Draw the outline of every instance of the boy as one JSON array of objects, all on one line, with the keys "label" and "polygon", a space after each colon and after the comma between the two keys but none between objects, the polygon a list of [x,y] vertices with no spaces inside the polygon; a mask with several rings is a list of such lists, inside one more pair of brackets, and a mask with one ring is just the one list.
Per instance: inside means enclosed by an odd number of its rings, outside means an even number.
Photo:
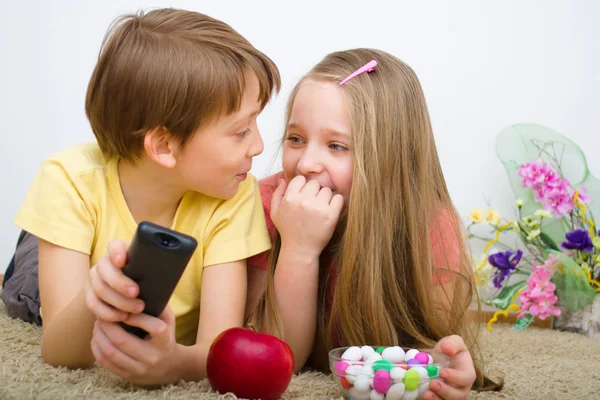
[{"label": "boy", "polygon": [[[208,348],[220,331],[243,323],[246,288],[246,259],[271,247],[255,179],[249,173],[253,156],[262,153],[263,145],[255,120],[281,82],[276,65],[225,23],[195,12],[166,9],[124,16],[115,22],[108,33],[87,90],[86,113],[98,143],[77,146],[60,152],[43,163],[14,223],[39,239],[39,282],[43,319],[42,357],[46,363],[74,368],[91,366],[94,361],[129,381],[144,386],[203,379]],[[199,245],[161,318],[140,314],[143,307],[136,284],[121,273],[128,243],[140,221],[149,221],[196,237]],[[117,321],[141,327],[150,333],[145,341],[125,332]]]}]

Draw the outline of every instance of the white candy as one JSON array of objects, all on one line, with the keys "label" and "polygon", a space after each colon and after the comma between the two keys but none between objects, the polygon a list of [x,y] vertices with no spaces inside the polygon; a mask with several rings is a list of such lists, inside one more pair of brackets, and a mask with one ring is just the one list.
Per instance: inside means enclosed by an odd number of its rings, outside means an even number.
[{"label": "white candy", "polygon": [[414,367],[410,369],[417,371],[420,377],[420,381],[422,381],[427,378],[428,378],[428,371],[423,367]]},{"label": "white candy", "polygon": [[425,391],[427,391],[429,388],[429,382],[424,382],[419,385],[418,390],[419,396],[422,397]]},{"label": "white candy", "polygon": [[385,399],[388,400],[400,400],[402,399],[405,392],[405,385],[402,383],[396,383],[392,385],[391,385],[386,394]]},{"label": "white candy", "polygon": [[403,395],[402,400],[417,400],[419,397],[419,390],[417,389],[418,390],[406,391],[405,391]]},{"label": "white candy", "polygon": [[366,361],[371,354],[375,353],[375,350],[370,346],[363,346],[362,348],[361,346],[362,360]]},{"label": "white candy", "polygon": [[370,394],[370,400],[383,400],[386,398],[384,394],[381,394],[374,390],[372,390]]},{"label": "white candy", "polygon": [[384,360],[387,360],[393,363],[398,363],[404,361],[405,357],[405,353],[403,349],[401,347],[397,346],[392,346],[394,347],[389,347],[384,350],[383,351],[381,355]]},{"label": "white candy", "polygon": [[355,400],[369,400],[370,396],[370,392],[362,392],[358,391],[355,387],[351,387],[348,392],[351,398]]},{"label": "white candy", "polygon": [[350,347],[343,353],[341,358],[345,360],[356,361],[360,361],[362,358],[362,353],[360,348],[356,346],[352,346],[354,347]]},{"label": "white candy", "polygon": [[404,378],[406,371],[402,368],[399,367],[395,367],[391,369],[390,374],[392,381],[399,383],[403,383]]},{"label": "white candy", "polygon": [[412,350],[407,351],[405,355],[405,361],[407,361],[415,357],[419,352],[419,350],[414,349],[410,349]]},{"label": "white candy", "polygon": [[373,377],[374,373],[374,371],[372,367],[372,364],[368,363],[369,364],[366,364],[362,367],[361,374],[362,375],[369,377]]},{"label": "white candy", "polygon": [[433,359],[431,355],[429,353],[428,355],[429,359],[428,364],[432,364],[433,363]]},{"label": "white candy", "polygon": [[351,365],[346,369],[345,374],[346,380],[351,384],[353,384],[359,375],[361,375],[362,369],[363,371],[363,366],[361,365]]},{"label": "white candy", "polygon": [[382,356],[378,353],[374,352],[376,353],[371,354],[365,361],[368,363],[374,363],[374,362],[382,359]]},{"label": "white candy", "polygon": [[369,392],[371,388],[371,386],[369,378],[362,376],[358,376],[360,377],[357,377],[354,383],[354,387],[357,391],[362,392]]}]

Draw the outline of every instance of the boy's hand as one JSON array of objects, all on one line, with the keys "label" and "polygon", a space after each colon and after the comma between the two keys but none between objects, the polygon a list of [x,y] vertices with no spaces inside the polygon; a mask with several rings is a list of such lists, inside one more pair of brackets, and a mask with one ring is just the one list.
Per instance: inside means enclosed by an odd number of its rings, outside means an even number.
[{"label": "boy's hand", "polygon": [[175,339],[175,316],[168,305],[159,319],[145,314],[130,315],[124,322],[129,325],[139,327],[148,332],[146,339],[141,339],[125,331],[119,323],[98,320],[95,324],[91,344],[92,353],[99,364],[111,372],[132,383],[143,386],[154,386],[178,382],[177,365],[179,358],[177,354],[177,345]]},{"label": "boy's hand", "polygon": [[439,376],[446,381],[436,380],[432,380],[429,386],[429,390],[424,393],[423,400],[435,400],[439,399],[450,400],[460,400],[467,399],[472,386],[476,378],[476,374],[472,358],[462,338],[456,335],[452,335],[441,339],[436,345],[433,350],[447,355],[450,359],[449,367],[444,368],[440,370]]},{"label": "boy's hand", "polygon": [[304,176],[295,176],[288,185],[282,180],[273,195],[272,199],[270,215],[273,222],[282,237],[282,243],[288,243],[299,252],[318,257],[331,238],[337,224],[344,202],[343,197],[339,194],[333,195],[330,188],[320,188],[319,182],[312,180],[307,182]]},{"label": "boy's hand", "polygon": [[123,274],[122,269],[125,265],[127,257],[128,242],[115,240],[110,242],[108,246],[108,252],[90,271],[90,277],[85,289],[85,296],[87,308],[100,320],[111,321],[124,321],[130,313],[141,313],[144,308],[144,302],[137,298],[139,287],[135,282]]}]

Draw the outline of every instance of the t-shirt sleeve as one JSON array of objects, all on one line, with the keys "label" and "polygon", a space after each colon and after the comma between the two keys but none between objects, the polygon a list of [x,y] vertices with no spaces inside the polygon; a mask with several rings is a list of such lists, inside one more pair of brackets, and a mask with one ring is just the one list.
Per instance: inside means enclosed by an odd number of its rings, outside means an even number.
[{"label": "t-shirt sleeve", "polygon": [[455,233],[452,215],[449,211],[444,210],[440,212],[437,222],[430,230],[430,237],[432,249],[432,257],[434,269],[432,278],[435,285],[445,284],[453,279],[460,270],[461,254],[461,246],[460,239]]},{"label": "t-shirt sleeve", "polygon": [[[270,217],[270,210],[272,197],[278,183],[278,180],[283,177],[281,173],[276,175],[271,176],[264,179],[259,182],[259,186],[264,214],[271,243],[275,242],[277,231]],[[261,269],[268,269],[268,265],[270,250],[266,251],[249,258],[247,262],[248,264]]]},{"label": "t-shirt sleeve", "polygon": [[78,184],[77,177],[71,175],[60,161],[54,159],[50,159],[43,162],[36,176],[14,221],[14,223],[22,229],[44,240],[59,246],[84,253],[90,255],[94,237],[94,216],[91,205],[86,204],[82,186]]},{"label": "t-shirt sleeve", "polygon": [[227,263],[245,259],[270,249],[271,242],[267,231],[261,199],[256,180],[251,174],[247,179],[241,184],[236,195],[231,199],[224,201],[216,210],[207,227],[204,254],[204,266]]}]

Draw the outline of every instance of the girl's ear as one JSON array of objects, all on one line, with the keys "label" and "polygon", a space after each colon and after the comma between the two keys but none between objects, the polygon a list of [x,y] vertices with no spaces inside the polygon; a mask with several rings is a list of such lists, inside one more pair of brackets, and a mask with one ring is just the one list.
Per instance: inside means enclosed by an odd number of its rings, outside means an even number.
[{"label": "girl's ear", "polygon": [[158,127],[147,132],[144,138],[144,149],[149,158],[158,164],[166,168],[174,168],[176,164],[175,152],[178,147],[178,142],[165,127]]}]

